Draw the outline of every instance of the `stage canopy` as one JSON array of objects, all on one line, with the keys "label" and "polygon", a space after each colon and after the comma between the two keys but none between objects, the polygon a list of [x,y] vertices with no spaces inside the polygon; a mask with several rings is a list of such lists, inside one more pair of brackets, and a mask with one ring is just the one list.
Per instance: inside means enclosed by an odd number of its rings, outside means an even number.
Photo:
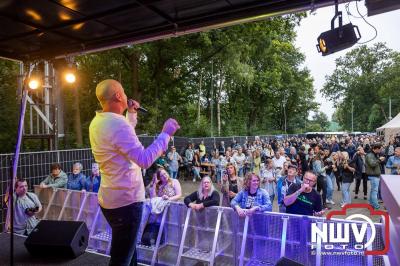
[{"label": "stage canopy", "polygon": [[0,57],[24,61],[32,61],[40,59],[49,59],[103,50],[175,36],[257,20],[272,16],[308,10],[334,4],[333,0],[195,0],[68,0],[0,0]]}]

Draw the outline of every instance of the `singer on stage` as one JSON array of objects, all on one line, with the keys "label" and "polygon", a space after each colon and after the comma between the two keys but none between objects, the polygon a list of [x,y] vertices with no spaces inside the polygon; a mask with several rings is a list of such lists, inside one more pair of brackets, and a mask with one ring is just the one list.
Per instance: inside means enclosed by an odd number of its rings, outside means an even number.
[{"label": "singer on stage", "polygon": [[[141,219],[142,209],[142,202],[145,198],[145,192],[142,175],[141,168],[148,168],[161,154],[167,150],[169,140],[179,128],[179,124],[175,120],[170,118],[165,122],[161,133],[151,145],[145,149],[140,142],[135,132],[135,128],[137,121],[137,111],[140,107],[139,103],[130,100],[129,106],[124,90],[119,82],[109,79],[99,83],[96,88],[96,96],[103,109],[97,112],[89,127],[90,141],[93,154],[100,167],[101,173],[101,182],[98,194],[98,200],[104,215],[112,230],[111,256],[110,265],[137,265],[136,259],[136,238]],[[122,115],[127,108],[126,118]]]}]

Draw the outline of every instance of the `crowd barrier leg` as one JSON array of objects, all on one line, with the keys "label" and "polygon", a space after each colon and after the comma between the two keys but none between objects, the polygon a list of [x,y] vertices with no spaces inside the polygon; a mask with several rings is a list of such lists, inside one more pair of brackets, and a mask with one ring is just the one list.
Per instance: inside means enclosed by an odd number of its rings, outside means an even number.
[{"label": "crowd barrier leg", "polygon": [[83,210],[84,207],[86,203],[87,199],[89,195],[88,193],[85,193],[84,200],[83,198],[82,203],[81,205],[77,216],[75,220],[75,221],[79,221],[79,220],[81,217]]},{"label": "crowd barrier leg", "polygon": [[239,266],[243,266],[244,260],[245,251],[247,238],[248,226],[249,220],[249,216],[246,216],[245,221],[243,232],[242,242],[241,245],[241,249],[239,261]]},{"label": "crowd barrier leg", "polygon": [[212,248],[211,255],[210,265],[212,266],[214,265],[214,261],[216,256],[216,249],[219,232],[221,220],[221,218],[223,210],[219,208],[218,210],[218,214],[215,231]]},{"label": "crowd barrier leg", "polygon": [[68,192],[67,190],[67,195],[65,199],[61,210],[57,220],[60,221],[63,215],[67,204],[72,193],[73,192],[69,190]]},{"label": "crowd barrier leg", "polygon": [[167,213],[168,213],[169,207],[169,203],[165,208],[163,212],[163,213],[159,230],[157,237],[156,244],[154,249],[152,258],[151,262],[151,266],[154,266],[157,258],[159,246],[160,246],[160,243],[163,232]]},{"label": "crowd barrier leg", "polygon": [[281,242],[281,246],[280,257],[284,257],[285,255],[286,242],[287,236],[287,228],[289,217],[287,216],[283,216],[285,217],[282,217],[283,222],[282,235]]},{"label": "crowd barrier leg", "polygon": [[176,265],[179,266],[180,264],[183,252],[184,245],[187,231],[189,222],[189,220],[191,212],[191,208],[188,208],[185,221],[184,228],[181,241],[179,248],[178,257]]},{"label": "crowd barrier leg", "polygon": [[57,192],[57,189],[53,189],[53,192],[51,197],[48,203],[48,205],[45,212],[43,218],[41,219],[45,220],[46,219],[50,209],[53,203],[55,196]]},{"label": "crowd barrier leg", "polygon": [[[369,266],[373,266],[373,256],[366,256],[367,258],[367,265]],[[367,230],[367,239],[370,239],[371,237],[371,229],[368,225]],[[372,250],[372,245],[371,245],[367,247],[367,250]],[[388,265],[390,265],[389,263]]]}]

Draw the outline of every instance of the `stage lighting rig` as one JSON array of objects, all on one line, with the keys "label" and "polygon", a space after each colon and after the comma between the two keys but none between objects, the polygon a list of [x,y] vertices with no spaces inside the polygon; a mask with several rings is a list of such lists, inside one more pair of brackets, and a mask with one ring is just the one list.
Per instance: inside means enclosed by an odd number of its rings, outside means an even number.
[{"label": "stage lighting rig", "polygon": [[[342,12],[338,10],[338,0],[335,0],[335,15],[331,21],[331,30],[321,33],[317,39],[318,43],[316,46],[318,51],[322,53],[323,56],[325,56],[336,52],[350,47],[354,45],[361,37],[358,27],[351,23],[344,25],[342,23]],[[337,17],[340,25],[335,29],[335,21]],[[357,37],[356,30],[358,34]]]}]

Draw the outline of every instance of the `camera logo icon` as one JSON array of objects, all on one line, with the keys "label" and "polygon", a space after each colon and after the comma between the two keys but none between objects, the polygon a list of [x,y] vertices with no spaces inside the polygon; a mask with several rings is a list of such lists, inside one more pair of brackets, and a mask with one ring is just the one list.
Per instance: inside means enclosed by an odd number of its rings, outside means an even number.
[{"label": "camera logo icon", "polygon": [[[360,252],[364,252],[364,255],[383,255],[387,254],[390,245],[389,234],[389,216],[386,211],[374,210],[372,206],[368,204],[348,204],[344,206],[342,210],[337,210],[329,212],[326,217],[327,222],[315,222],[311,224],[311,248],[314,249],[319,245],[326,250],[356,250]],[[384,225],[383,231],[384,235],[384,248],[379,250],[373,249],[379,228],[375,225],[369,217],[363,214],[356,213],[356,214],[347,215],[348,209],[368,209],[370,216],[377,216],[383,219]],[[347,216],[345,218],[346,222],[334,221],[336,222],[329,222],[334,216]],[[356,218],[358,221],[354,221]]]}]

